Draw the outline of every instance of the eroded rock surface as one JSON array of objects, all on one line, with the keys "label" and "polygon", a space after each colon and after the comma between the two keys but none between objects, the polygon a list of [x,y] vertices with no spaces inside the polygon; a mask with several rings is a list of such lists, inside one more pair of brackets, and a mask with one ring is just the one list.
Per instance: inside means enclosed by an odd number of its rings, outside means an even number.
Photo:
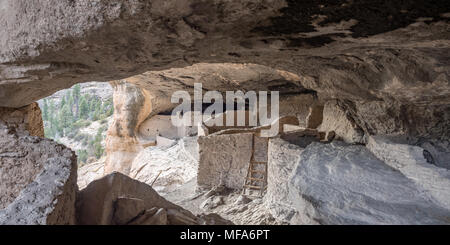
[{"label": "eroded rock surface", "polygon": [[97,179],[101,178],[104,174],[105,158],[103,157],[98,161],[90,163],[88,163],[78,168],[78,176],[77,183],[80,190],[85,188],[88,184]]},{"label": "eroded rock surface", "polygon": [[3,133],[9,129],[1,128],[0,139],[0,184],[0,224],[24,225],[37,224],[75,224],[75,201],[77,188],[76,156],[72,151],[50,140],[31,136],[19,136],[15,134]]},{"label": "eroded rock surface", "polygon": [[196,177],[198,169],[198,150],[197,137],[190,137],[181,139],[172,145],[164,147],[157,146],[155,147],[149,147],[141,151],[134,160],[131,167],[129,176],[135,179],[151,185],[157,191],[166,193],[172,191],[183,184]]},{"label": "eroded rock surface", "polygon": [[348,143],[364,143],[364,132],[353,120],[348,114],[347,116],[346,110],[341,107],[338,101],[334,100],[326,101],[323,112],[323,120],[318,129],[319,131],[330,132],[334,132],[336,136],[335,138],[340,139]]},{"label": "eroded rock surface", "polygon": [[265,204],[275,218],[289,222],[296,214],[296,210],[292,206],[291,200],[289,199],[288,186],[290,176],[296,164],[299,160],[301,154],[304,149],[305,148],[298,145],[292,144],[280,138],[275,138],[269,140],[268,155],[268,182],[267,191],[265,195]]},{"label": "eroded rock surface", "polygon": [[[43,135],[39,121],[25,115],[37,115],[37,109],[30,103],[79,82],[125,80],[113,82],[115,110],[114,121],[108,131],[105,173],[116,171],[129,174],[134,159],[144,148],[155,144],[154,140],[140,133],[141,125],[155,115],[173,108],[169,100],[171,93],[177,90],[187,90],[191,94],[193,83],[202,82],[204,90],[277,90],[281,95],[282,113],[296,118],[299,123],[294,125],[314,128],[322,121],[319,131],[324,131],[326,140],[336,137],[350,143],[368,143],[368,148],[337,143],[327,144],[312,143],[314,135],[304,140],[305,145],[288,187],[291,201],[302,215],[295,217],[297,223],[348,224],[373,224],[448,223],[448,140],[450,136],[450,63],[448,57],[450,46],[449,16],[450,8],[446,0],[426,4],[421,1],[317,1],[313,2],[279,0],[205,1],[199,0],[139,1],[107,0],[49,1],[5,0],[0,3],[0,81],[0,106],[19,109],[0,109],[1,132],[0,159],[7,159],[2,167],[2,184],[8,186],[1,202],[15,203],[30,197],[19,197],[40,187],[53,193],[67,186],[67,193],[72,193],[72,173],[68,169],[70,154],[49,142],[25,135]],[[247,151],[250,143],[233,129],[222,135],[200,137],[199,184],[211,186],[223,184],[235,188],[241,187],[251,152]],[[104,183],[82,190],[82,203],[94,202],[89,207],[81,205],[83,223],[109,223],[112,215],[111,203],[122,193],[138,193],[147,202],[140,184],[121,185],[122,175],[113,174],[93,183]],[[54,214],[30,215],[9,223],[71,223],[70,217],[58,214],[63,201],[44,211],[55,210]],[[151,221],[189,223],[191,218],[177,209],[159,207],[156,213],[149,205],[145,219],[158,215]],[[37,154],[41,144],[56,147],[64,171],[48,166],[52,150]],[[418,139],[412,146],[407,143],[393,143],[372,136],[383,134],[408,135]],[[51,173],[62,179],[54,186],[46,176]],[[46,206],[55,195],[46,195],[38,205]],[[290,166],[280,166],[279,176],[284,176]],[[19,158],[25,162],[18,168],[15,158]],[[4,181],[4,172],[15,177]],[[324,102],[323,121],[319,112]],[[295,159],[291,155],[279,158]],[[111,186],[120,191],[108,191]]]},{"label": "eroded rock surface", "polygon": [[168,201],[157,193],[151,186],[133,179],[118,172],[115,172],[91,183],[84,189],[79,192],[77,199],[77,224],[86,225],[92,225],[96,224],[107,225],[113,224],[148,225],[162,225],[166,224],[175,225],[191,225],[220,223],[227,221],[219,217],[208,217],[204,218],[195,216],[195,215],[179,206]]},{"label": "eroded rock surface", "polygon": [[368,141],[367,148],[378,158],[391,167],[398,170],[407,178],[411,179],[427,196],[431,196],[438,204],[444,207],[450,207],[450,170],[434,165],[432,159],[428,158],[427,152],[423,148],[402,143],[395,142],[395,138],[384,137],[380,136],[371,136]]},{"label": "eroded rock surface", "polygon": [[171,203],[160,197],[156,191],[146,184],[133,179],[118,172],[115,172],[100,179],[93,181],[84,189],[78,193],[77,202],[77,220],[78,224],[84,224],[88,225],[99,224],[111,224],[114,211],[114,202],[120,197],[137,198],[143,200],[146,208],[158,207],[162,208],[181,208],[176,205]]},{"label": "eroded rock surface", "polygon": [[[297,220],[292,223],[305,224],[449,224],[450,211],[446,202],[450,196],[442,184],[448,181],[448,176],[436,175],[437,180],[430,180],[419,167],[406,168],[405,172],[379,159],[364,146],[350,145],[341,142],[335,141],[330,144],[312,143],[304,150],[289,182],[290,199],[300,214]],[[413,161],[409,165],[416,165]]]},{"label": "eroded rock surface", "polygon": [[[203,62],[229,62],[254,63],[289,71],[302,76],[302,86],[334,96],[365,99],[392,98],[405,103],[431,103],[448,95],[448,63],[445,52],[448,48],[448,27],[446,13],[450,11],[445,1],[436,1],[428,5],[415,1],[400,3],[364,1],[346,4],[320,1],[311,4],[293,1],[275,0],[256,2],[248,0],[236,2],[222,1],[204,3],[198,0],[153,2],[105,1],[42,1],[11,0],[2,2],[0,23],[4,26],[1,33],[0,48],[2,91],[0,104],[15,107],[26,105],[55,91],[81,81],[94,80],[102,81],[120,79],[152,70],[186,66]],[[433,18],[426,23],[419,17]]]}]

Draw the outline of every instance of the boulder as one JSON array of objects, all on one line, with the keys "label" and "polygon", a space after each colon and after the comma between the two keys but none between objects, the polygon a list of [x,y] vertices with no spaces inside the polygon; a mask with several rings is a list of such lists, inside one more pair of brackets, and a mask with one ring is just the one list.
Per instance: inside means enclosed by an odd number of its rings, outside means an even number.
[{"label": "boulder", "polygon": [[143,200],[145,209],[149,209],[154,207],[159,208],[170,208],[176,210],[182,210],[182,208],[168,201],[162,197],[148,185],[142,182],[133,179],[127,176],[117,172],[115,172],[100,179],[93,181],[85,188],[78,193],[76,206],[77,208],[77,216],[78,224],[85,225],[93,225],[97,224],[104,225],[113,224],[114,204],[119,197],[133,198]]},{"label": "boulder", "polygon": [[127,224],[130,225],[166,225],[168,224],[167,215],[167,211],[163,208],[154,208],[146,210],[141,214],[141,215],[137,217],[129,223]]},{"label": "boulder", "polygon": [[236,199],[235,204],[241,205],[246,204],[252,201],[253,200],[244,195],[241,195]]},{"label": "boulder", "polygon": [[197,218],[198,217],[193,216],[189,213],[185,211],[177,209],[168,209],[167,211],[167,215],[168,223],[171,225],[197,225],[199,224]]},{"label": "boulder", "polygon": [[0,108],[0,224],[14,224],[18,225],[37,224],[75,224],[75,198],[78,188],[76,183],[77,175],[76,156],[71,150],[51,140],[40,138],[44,136],[41,113],[38,104],[34,103],[19,109],[5,108]]},{"label": "boulder", "polygon": [[19,136],[15,134],[7,133],[8,129],[3,128],[0,124],[0,224],[16,225],[47,224],[52,225],[75,224],[75,199],[78,188],[76,182],[77,176],[76,155],[69,149],[50,140],[31,136]]},{"label": "boulder", "polygon": [[[331,144],[313,143],[306,147],[294,169],[289,181],[289,199],[300,215],[290,222],[296,224],[450,224],[450,209],[439,199],[429,191],[430,187],[422,183],[436,184],[434,191],[440,191],[441,198],[450,197],[445,189],[440,189],[442,182],[428,179],[423,179],[426,175],[420,172],[423,168],[411,168],[406,171],[402,171],[379,159],[364,146],[356,145],[350,145],[334,140]],[[437,175],[432,178],[444,179],[444,176]],[[407,176],[415,177],[420,179],[414,179]]]},{"label": "boulder", "polygon": [[78,167],[78,176],[77,183],[80,190],[85,188],[88,184],[95,180],[100,178],[103,177],[104,173],[105,159],[103,156],[101,159],[92,163],[88,163]]},{"label": "boulder", "polygon": [[196,177],[198,165],[198,145],[195,137],[191,137],[181,139],[169,146],[164,146],[148,147],[141,151],[132,162],[129,175],[131,177],[152,186],[156,190],[161,193],[166,193],[174,190],[193,178]]},{"label": "boulder", "polygon": [[433,159],[432,160],[435,165],[439,167],[449,169],[450,171],[450,140],[442,141],[434,140],[430,140],[432,141],[427,141],[420,144],[419,144],[421,148],[422,148],[430,153]]},{"label": "boulder", "polygon": [[275,218],[289,222],[296,213],[289,198],[288,186],[289,178],[295,166],[298,162],[301,154],[305,146],[300,146],[289,142],[279,137],[270,139],[269,144],[268,172],[267,191],[264,197],[265,205],[272,215]]},{"label": "boulder", "polygon": [[440,205],[444,207],[450,207],[450,170],[436,166],[426,157],[429,152],[418,146],[408,145],[408,144],[396,142],[395,138],[384,136],[371,136],[368,140],[367,148],[378,158],[388,165],[401,173],[407,178],[414,182],[416,186],[422,190],[424,195],[428,196]]},{"label": "boulder", "polygon": [[113,224],[120,225],[122,225],[127,224],[145,210],[145,204],[143,200],[136,198],[132,198],[120,197],[115,201],[114,205]]}]

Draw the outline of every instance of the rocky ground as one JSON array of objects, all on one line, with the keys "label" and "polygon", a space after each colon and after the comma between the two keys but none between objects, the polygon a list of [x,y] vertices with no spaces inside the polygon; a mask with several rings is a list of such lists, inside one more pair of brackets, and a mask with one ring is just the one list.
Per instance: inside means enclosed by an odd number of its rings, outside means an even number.
[{"label": "rocky ground", "polygon": [[192,179],[174,191],[167,194],[163,195],[166,199],[183,207],[195,214],[208,214],[213,213],[218,214],[224,218],[229,220],[238,225],[269,225],[282,224],[284,223],[274,219],[263,203],[263,198],[255,194],[255,196],[243,196],[240,191],[235,191],[222,187],[217,187],[210,190],[202,190],[197,188],[196,179]]}]

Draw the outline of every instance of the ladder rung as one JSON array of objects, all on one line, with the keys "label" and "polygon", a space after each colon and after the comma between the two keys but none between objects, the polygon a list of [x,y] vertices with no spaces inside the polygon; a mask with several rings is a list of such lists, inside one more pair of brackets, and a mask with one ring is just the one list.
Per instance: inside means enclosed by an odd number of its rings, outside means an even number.
[{"label": "ladder rung", "polygon": [[265,175],[265,171],[261,170],[255,170],[251,169],[251,172],[260,173],[264,173]]},{"label": "ladder rung", "polygon": [[261,181],[265,181],[265,179],[258,178],[248,177],[248,179],[252,180]]},{"label": "ladder rung", "polygon": [[255,164],[267,164],[267,162],[251,161],[250,162],[250,163]]},{"label": "ladder rung", "polygon": [[255,189],[259,190],[262,188],[258,186],[247,185],[243,186],[246,187],[250,189]]}]

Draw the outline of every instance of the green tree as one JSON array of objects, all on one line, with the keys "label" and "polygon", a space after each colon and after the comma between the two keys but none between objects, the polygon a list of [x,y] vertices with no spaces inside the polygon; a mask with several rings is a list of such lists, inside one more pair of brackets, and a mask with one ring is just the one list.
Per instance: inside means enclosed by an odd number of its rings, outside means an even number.
[{"label": "green tree", "polygon": [[69,128],[73,122],[73,117],[72,112],[68,104],[66,104],[62,109],[59,115],[59,119],[61,127],[64,128]]},{"label": "green tree", "polygon": [[105,129],[102,127],[101,126],[98,130],[96,135],[93,141],[94,154],[98,160],[103,154],[104,150],[104,149],[101,143],[103,139],[103,137],[102,133],[103,133]]},{"label": "green tree", "polygon": [[75,118],[80,118],[80,104],[81,90],[81,86],[78,84],[77,84],[73,87],[73,91],[72,96],[74,100],[75,110]]},{"label": "green tree", "polygon": [[78,156],[77,160],[79,161],[77,161],[80,166],[81,164],[82,163],[86,163],[88,156],[88,152],[85,150],[78,150],[77,153],[77,158]]},{"label": "green tree", "polygon": [[82,97],[80,101],[79,112],[79,118],[86,119],[87,119],[89,112],[89,106],[87,101],[85,97]]},{"label": "green tree", "polygon": [[60,110],[61,109],[65,106],[66,102],[65,96],[63,96],[59,105]]}]

